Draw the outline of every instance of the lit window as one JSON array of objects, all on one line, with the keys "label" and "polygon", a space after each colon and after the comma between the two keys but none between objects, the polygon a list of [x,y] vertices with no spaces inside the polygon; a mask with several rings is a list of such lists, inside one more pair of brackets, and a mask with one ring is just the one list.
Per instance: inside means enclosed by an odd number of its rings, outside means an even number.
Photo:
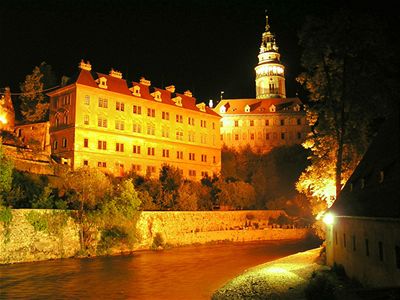
[{"label": "lit window", "polygon": [[116,151],[119,152],[124,152],[124,144],[122,143],[116,143]]},{"label": "lit window", "polygon": [[135,123],[133,125],[133,132],[137,133],[141,133],[141,124]]},{"label": "lit window", "polygon": [[176,139],[179,140],[183,140],[183,132],[184,131],[178,130],[176,132]]},{"label": "lit window", "polygon": [[115,129],[120,130],[124,130],[124,121],[118,120],[116,120],[115,123]]},{"label": "lit window", "polygon": [[155,135],[155,125],[150,123],[148,123],[147,126],[147,134],[150,135]]},{"label": "lit window", "polygon": [[99,117],[98,120],[98,127],[108,128],[107,127],[107,120],[108,119]]},{"label": "lit window", "polygon": [[89,125],[89,115],[84,115],[84,125]]},{"label": "lit window", "polygon": [[90,96],[89,95],[85,95],[84,100],[84,104],[86,105],[90,105]]}]

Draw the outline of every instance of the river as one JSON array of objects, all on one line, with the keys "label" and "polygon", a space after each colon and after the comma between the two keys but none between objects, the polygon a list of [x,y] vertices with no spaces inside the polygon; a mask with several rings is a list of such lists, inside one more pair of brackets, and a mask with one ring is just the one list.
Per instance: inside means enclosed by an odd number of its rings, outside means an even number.
[{"label": "river", "polygon": [[159,251],[139,251],[131,255],[77,259],[66,259],[50,261],[4,265],[0,266],[0,299],[127,299],[154,300],[181,299],[190,300],[210,299],[213,292],[227,281],[253,266],[282,257],[319,246],[318,242],[302,241],[269,241],[265,242],[237,243],[185,247]]}]

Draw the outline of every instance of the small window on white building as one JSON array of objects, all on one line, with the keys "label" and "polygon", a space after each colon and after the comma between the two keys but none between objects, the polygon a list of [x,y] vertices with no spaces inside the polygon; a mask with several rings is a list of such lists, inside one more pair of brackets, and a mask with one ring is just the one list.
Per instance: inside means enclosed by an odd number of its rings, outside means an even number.
[{"label": "small window on white building", "polygon": [[276,112],[276,106],[275,105],[271,105],[269,109],[271,113],[272,112]]},{"label": "small window on white building", "polygon": [[103,77],[101,77],[95,81],[98,83],[99,88],[107,89],[108,88],[107,85],[107,78]]},{"label": "small window on white building", "polygon": [[250,107],[251,106],[247,105],[245,107],[245,112],[250,112]]},{"label": "small window on white building", "polygon": [[141,87],[137,85],[132,88],[131,89],[133,95],[139,97],[141,97],[140,88]]},{"label": "small window on white building", "polygon": [[223,104],[220,108],[220,113],[226,113],[226,108]]}]

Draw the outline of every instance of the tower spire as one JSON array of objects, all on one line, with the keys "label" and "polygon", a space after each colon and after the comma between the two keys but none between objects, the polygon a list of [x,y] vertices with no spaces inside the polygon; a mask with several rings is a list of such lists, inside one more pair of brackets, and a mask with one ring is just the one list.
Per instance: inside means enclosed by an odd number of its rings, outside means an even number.
[{"label": "tower spire", "polygon": [[267,10],[265,10],[266,16],[265,15],[266,20],[265,31],[262,35],[259,56],[258,54],[259,64],[255,67],[256,75],[256,98],[260,99],[267,98],[286,98],[285,84],[284,67],[280,62],[280,55],[278,51],[278,47],[276,43],[275,36],[270,30],[269,20]]}]

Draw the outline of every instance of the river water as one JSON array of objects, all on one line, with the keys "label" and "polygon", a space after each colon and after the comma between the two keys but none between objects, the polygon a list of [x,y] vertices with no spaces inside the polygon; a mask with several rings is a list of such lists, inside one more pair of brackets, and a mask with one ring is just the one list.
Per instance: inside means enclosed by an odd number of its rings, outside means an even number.
[{"label": "river water", "polygon": [[212,293],[230,279],[238,275],[247,269],[256,265],[301,251],[317,247],[319,243],[307,241],[298,242],[290,241],[270,241],[266,242],[238,243],[185,247],[159,251],[140,251],[130,255],[81,259],[67,259],[41,262],[6,265],[0,266],[0,299],[137,299],[150,300],[181,299],[190,300],[210,299]]}]

